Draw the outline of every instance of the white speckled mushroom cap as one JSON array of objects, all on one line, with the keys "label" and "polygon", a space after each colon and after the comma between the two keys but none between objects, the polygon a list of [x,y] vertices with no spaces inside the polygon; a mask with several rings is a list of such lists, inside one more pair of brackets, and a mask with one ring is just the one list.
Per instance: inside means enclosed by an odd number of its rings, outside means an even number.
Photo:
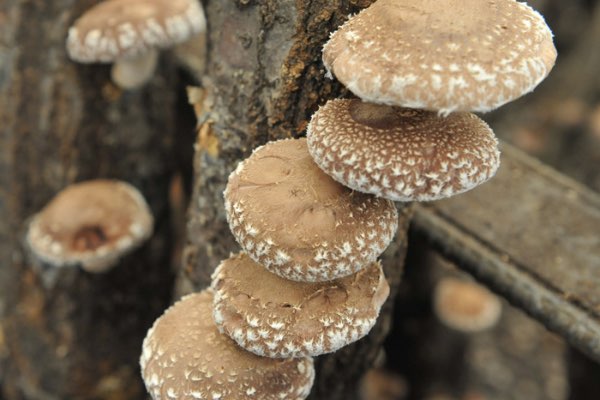
[{"label": "white speckled mushroom cap", "polygon": [[152,234],[153,218],[146,202],[138,190],[127,183],[120,181],[99,179],[70,185],[59,193],[37,214],[31,219],[26,237],[26,241],[33,254],[44,262],[56,266],[80,265],[89,272],[102,272],[116,264],[119,258],[135,249]]},{"label": "white speckled mushroom cap", "polygon": [[326,281],[349,275],[375,261],[390,243],[396,231],[398,220],[396,208],[393,202],[353,191],[336,182],[320,170],[309,155],[305,139],[290,139],[272,142],[256,149],[250,157],[239,164],[236,170],[230,175],[224,195],[227,220],[238,243],[254,260],[281,277],[297,281]]},{"label": "white speckled mushroom cap", "polygon": [[362,102],[356,99],[335,99],[328,102],[313,115],[307,130],[309,152],[320,168],[336,180],[353,189],[396,201],[423,201],[436,200],[458,194],[471,189],[491,178],[499,168],[500,158],[497,140],[488,125],[474,114],[466,113],[454,113],[446,117],[439,116],[434,112],[401,108]]},{"label": "white speckled mushroom cap", "polygon": [[279,360],[257,356],[240,348],[230,339],[218,331],[212,318],[213,293],[210,289],[186,296],[172,306],[156,321],[144,340],[140,362],[142,374],[147,390],[154,400],[238,400],[242,399],[273,400],[287,399],[292,400],[301,400],[307,397],[313,384],[315,372],[312,358],[304,358]]},{"label": "white speckled mushroom cap", "polygon": [[353,275],[327,282],[311,283],[290,281],[271,273],[242,253],[222,262],[213,275],[212,287],[215,291],[214,318],[220,330],[229,336],[245,349],[258,355],[279,358],[315,356],[335,351],[366,336],[375,323],[381,307],[390,292],[380,264],[375,262]]},{"label": "white speckled mushroom cap", "polygon": [[106,0],[91,8],[77,20],[69,30],[67,41],[67,50],[71,58],[79,62],[89,63],[94,62],[112,62],[119,58],[130,58],[138,56],[155,47],[165,48],[186,40],[192,36],[206,29],[206,20],[201,4],[198,0]]},{"label": "white speckled mushroom cap", "polygon": [[541,15],[524,3],[511,0],[380,0],[347,21],[331,38],[322,51],[325,67],[341,82],[356,95],[366,101],[413,108],[435,110],[445,114],[455,111],[490,111],[531,91],[545,78],[555,64],[556,52],[552,40],[552,34]]},{"label": "white speckled mushroom cap", "polygon": [[449,327],[462,332],[469,333],[479,332],[493,327],[498,321],[501,315],[502,306],[498,297],[482,286],[474,282],[462,280],[456,278],[446,277],[439,281],[434,290],[434,295],[433,304],[435,313],[442,322]]}]

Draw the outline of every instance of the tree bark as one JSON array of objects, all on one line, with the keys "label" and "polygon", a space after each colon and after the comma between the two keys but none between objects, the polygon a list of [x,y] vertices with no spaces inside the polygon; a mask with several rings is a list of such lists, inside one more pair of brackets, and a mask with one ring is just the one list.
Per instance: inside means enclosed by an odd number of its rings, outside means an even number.
[{"label": "tree bark", "polygon": [[[370,4],[373,0],[295,0],[239,0],[234,2],[206,1],[205,6],[208,23],[208,60],[206,76],[202,78],[204,93],[194,98],[200,126],[196,144],[195,165],[196,176],[188,220],[188,236],[178,294],[208,287],[213,269],[232,252],[239,250],[225,220],[222,194],[229,174],[241,159],[247,157],[254,148],[270,140],[302,136],[311,115],[319,105],[343,92],[339,84],[324,77],[325,70],[321,60],[321,47],[330,35],[350,14]],[[332,355],[319,357],[316,384],[311,397],[315,399],[352,399],[357,397],[358,379],[374,359],[389,328],[392,299],[400,282],[410,210],[403,206],[400,210],[400,227],[396,241],[387,252],[384,265],[393,293],[383,310],[381,319],[369,337]]]},{"label": "tree bark", "polygon": [[[0,397],[6,399],[126,399],[143,398],[145,394],[137,367],[142,338],[149,326],[168,304],[173,276],[168,264],[171,245],[169,237],[167,190],[172,168],[170,153],[173,140],[174,112],[173,69],[168,62],[161,62],[161,74],[139,91],[123,92],[110,83],[109,66],[79,65],[67,60],[65,40],[70,23],[94,2],[90,0],[5,0],[0,3],[0,187],[0,308],[0,359]],[[148,201],[155,217],[155,234],[149,242],[131,256],[125,257],[117,268],[105,274],[92,275],[75,268],[37,268],[22,244],[28,218],[43,207],[53,195],[70,183],[99,177],[124,179],[140,189]]]}]

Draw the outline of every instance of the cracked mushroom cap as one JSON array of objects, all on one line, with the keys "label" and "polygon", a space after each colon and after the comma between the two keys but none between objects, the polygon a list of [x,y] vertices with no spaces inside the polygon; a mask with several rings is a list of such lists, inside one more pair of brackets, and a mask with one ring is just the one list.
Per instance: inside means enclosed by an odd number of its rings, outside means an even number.
[{"label": "cracked mushroom cap", "polygon": [[255,399],[260,400],[277,400],[281,399],[300,400],[305,399],[311,390],[315,373],[312,358],[285,359],[281,360],[257,356],[242,349],[226,336],[219,333],[212,318],[213,293],[210,289],[186,296],[168,309],[152,326],[143,342],[143,348],[140,360],[142,375],[147,389],[154,400],[194,400],[198,399],[223,400]]},{"label": "cracked mushroom cap", "polygon": [[500,157],[497,140],[488,125],[474,114],[466,113],[454,113],[446,117],[440,117],[434,112],[401,108],[362,102],[356,99],[337,99],[329,101],[314,114],[307,129],[308,147],[313,158],[320,168],[336,180],[353,189],[396,201],[422,201],[437,200],[467,191],[486,181],[493,176],[499,167]]},{"label": "cracked mushroom cap", "polygon": [[192,36],[206,30],[206,22],[204,12],[199,1],[195,0],[106,0],[92,7],[76,21],[69,30],[67,41],[67,51],[72,59],[82,63],[103,62],[112,62],[119,58],[131,58],[139,56],[154,48],[166,48],[186,40]]},{"label": "cracked mushroom cap", "polygon": [[397,229],[398,219],[396,208],[393,202],[353,191],[336,182],[318,168],[308,153],[305,139],[290,139],[272,142],[256,149],[250,157],[239,164],[236,170],[230,175],[224,195],[226,213],[230,228],[239,244],[254,260],[281,277],[297,281],[326,281],[349,275],[374,262],[390,243]]},{"label": "cracked mushroom cap", "polygon": [[447,326],[458,331],[468,333],[476,333],[490,328],[496,325],[501,315],[502,306],[498,297],[482,286],[474,282],[462,280],[457,278],[445,277],[435,286],[433,304],[435,313],[440,320]]},{"label": "cracked mushroom cap", "polygon": [[33,254],[43,262],[56,266],[79,265],[89,272],[103,272],[116,264],[119,258],[135,249],[151,235],[153,226],[153,218],[146,202],[138,190],[125,182],[99,179],[70,185],[55,196],[39,213],[34,216],[29,224],[26,241]]},{"label": "cracked mushroom cap", "polygon": [[552,34],[541,15],[524,3],[511,0],[380,0],[347,21],[330,39],[323,49],[323,60],[327,70],[356,95],[366,101],[413,108],[435,110],[445,114],[455,111],[490,111],[531,91],[547,76],[553,66],[557,55],[552,39]]},{"label": "cracked mushroom cap", "polygon": [[215,291],[214,318],[219,330],[225,333],[245,349],[260,356],[280,358],[315,356],[335,351],[366,336],[375,323],[381,308],[389,293],[389,288],[380,264],[375,262],[353,275],[326,282],[313,283],[289,281],[271,273],[242,253],[222,262],[213,275],[212,287]]}]

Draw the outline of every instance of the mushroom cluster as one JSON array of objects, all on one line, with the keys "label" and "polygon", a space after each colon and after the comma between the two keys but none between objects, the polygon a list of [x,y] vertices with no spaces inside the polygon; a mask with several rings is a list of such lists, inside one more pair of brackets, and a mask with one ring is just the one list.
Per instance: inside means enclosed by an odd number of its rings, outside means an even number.
[{"label": "mushroom cluster", "polygon": [[[184,298],[159,318],[145,339],[141,360],[142,374],[152,398],[207,398],[234,399],[254,397],[264,399],[303,399],[308,396],[314,376],[312,357],[334,351],[365,336],[374,325],[380,310],[390,291],[381,266],[377,259],[393,238],[397,227],[397,212],[393,202],[367,194],[358,193],[338,183],[319,169],[310,156],[305,139],[289,139],[272,142],[258,148],[231,173],[224,193],[226,214],[231,230],[244,251],[223,261],[214,272],[211,288],[204,292]],[[222,374],[234,359],[249,360],[236,364],[234,378],[224,385],[225,378]],[[248,382],[269,382],[263,376],[268,370],[271,378],[282,384],[275,390],[267,384],[257,385]],[[225,355],[204,360],[204,352],[211,354],[220,349]],[[212,313],[210,321],[195,316]],[[211,330],[208,339],[199,330]],[[193,377],[192,382],[180,383],[187,377]],[[166,330],[176,335],[166,339]],[[249,389],[253,395],[240,396]]]},{"label": "mushroom cluster", "polygon": [[[368,335],[390,290],[378,260],[397,230],[397,212],[393,201],[436,200],[469,190],[492,177],[500,164],[497,141],[490,127],[470,111],[488,111],[533,89],[549,72],[556,56],[551,33],[541,16],[529,7],[513,0],[379,0],[344,24],[324,47],[324,66],[361,99],[331,100],[317,111],[308,125],[307,138],[274,141],[258,148],[231,173],[224,193],[226,217],[231,230],[243,251],[221,262],[213,274],[211,288],[183,299],[159,318],[146,337],[141,358],[142,374],[152,398],[303,399],[308,395],[314,375],[311,357],[331,352]],[[282,385],[272,390],[264,373]],[[239,360],[236,369],[228,370],[233,359]]]}]

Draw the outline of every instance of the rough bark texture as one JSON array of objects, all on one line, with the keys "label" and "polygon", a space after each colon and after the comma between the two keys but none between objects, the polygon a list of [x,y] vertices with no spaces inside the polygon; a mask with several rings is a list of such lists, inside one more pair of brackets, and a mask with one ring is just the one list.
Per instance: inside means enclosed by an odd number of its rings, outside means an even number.
[{"label": "rough bark texture", "polygon": [[[172,167],[169,155],[173,139],[174,109],[173,80],[159,77],[140,91],[123,93],[110,83],[108,66],[79,66],[67,60],[64,44],[69,24],[95,1],[84,0],[5,0],[0,3],[0,205],[0,356],[0,398],[7,399],[125,399],[142,398],[145,394],[139,376],[137,362],[143,335],[154,319],[167,306],[172,283],[169,259],[167,189]],[[155,233],[149,243],[123,260],[117,268],[104,275],[90,275],[76,268],[59,270],[35,265],[22,244],[27,219],[36,212],[59,190],[72,182],[105,176],[127,180],[141,190],[149,202],[156,220]],[[172,75],[172,68],[164,61],[161,66],[162,77]]]},{"label": "rough bark texture", "polygon": [[[207,75],[203,78],[204,92],[196,101],[199,124],[195,161],[196,178],[188,223],[188,243],[185,250],[183,274],[180,280],[180,294],[206,287],[210,282],[210,275],[219,262],[238,249],[225,220],[222,194],[229,172],[256,147],[270,140],[301,136],[313,112],[329,98],[339,95],[343,91],[337,83],[324,77],[325,71],[321,61],[321,47],[328,37],[349,15],[373,1],[329,1],[283,0],[239,1],[234,2],[208,1],[205,5],[209,27]],[[319,358],[316,384],[312,395],[313,399],[351,399],[357,396],[358,379],[374,359],[389,328],[392,301],[388,301],[379,323],[368,338],[335,354]],[[404,208],[400,212],[400,227],[397,239],[386,255],[384,265],[394,295],[400,280],[410,211]]]}]

